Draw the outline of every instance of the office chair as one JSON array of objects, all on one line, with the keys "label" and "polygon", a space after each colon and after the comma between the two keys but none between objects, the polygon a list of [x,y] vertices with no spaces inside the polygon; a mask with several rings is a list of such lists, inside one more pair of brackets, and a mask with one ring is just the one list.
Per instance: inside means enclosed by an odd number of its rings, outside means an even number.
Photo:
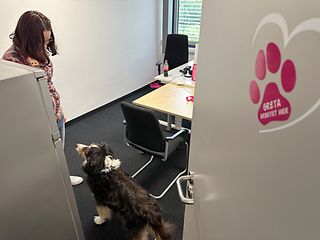
[{"label": "office chair", "polygon": [[[125,143],[130,146],[144,153],[150,154],[151,156],[150,160],[133,174],[132,178],[136,177],[140,173],[149,165],[153,162],[154,157],[159,157],[165,162],[171,154],[184,142],[186,146],[186,163],[188,158],[188,147],[187,138],[190,130],[186,129],[182,129],[173,134],[162,129],[160,124],[154,112],[154,111],[125,102],[121,102],[121,107],[124,117],[124,129]],[[157,196],[150,194],[154,198],[158,199],[162,198],[179,177],[185,173],[187,169],[184,169],[168,184],[161,194]]]},{"label": "office chair", "polygon": [[188,62],[188,57],[189,53],[188,46],[188,37],[187,35],[179,34],[168,34],[167,36],[166,45],[165,49],[164,61],[158,62],[156,65],[158,68],[158,73],[160,76],[161,72],[161,66],[164,62],[166,60],[168,61],[169,65],[169,69],[173,69],[179,66]]}]

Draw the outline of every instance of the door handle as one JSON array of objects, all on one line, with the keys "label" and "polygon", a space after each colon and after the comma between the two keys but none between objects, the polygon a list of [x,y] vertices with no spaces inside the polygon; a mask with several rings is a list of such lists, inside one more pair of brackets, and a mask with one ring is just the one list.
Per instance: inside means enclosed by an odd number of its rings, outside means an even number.
[{"label": "door handle", "polygon": [[[189,175],[182,176],[178,178],[176,182],[177,184],[178,193],[180,198],[183,203],[190,205],[194,204],[193,193],[193,176],[190,172]],[[185,197],[182,188],[182,182],[186,182],[187,180],[187,193],[188,197]]]}]

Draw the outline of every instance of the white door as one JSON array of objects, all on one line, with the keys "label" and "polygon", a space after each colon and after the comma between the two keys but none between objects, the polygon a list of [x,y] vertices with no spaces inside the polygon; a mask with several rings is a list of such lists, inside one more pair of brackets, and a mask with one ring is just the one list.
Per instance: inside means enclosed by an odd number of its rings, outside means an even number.
[{"label": "white door", "polygon": [[320,108],[320,2],[316,0],[303,1],[297,0],[264,0],[258,1],[240,0],[203,0],[203,9],[192,129],[189,170],[195,173],[193,177],[194,204],[186,207],[184,234],[184,240],[311,240],[320,239]]}]

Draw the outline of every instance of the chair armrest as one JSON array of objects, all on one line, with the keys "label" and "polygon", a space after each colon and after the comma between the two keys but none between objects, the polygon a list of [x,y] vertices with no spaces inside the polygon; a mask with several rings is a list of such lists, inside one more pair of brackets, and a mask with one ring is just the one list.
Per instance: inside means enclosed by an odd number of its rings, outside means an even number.
[{"label": "chair armrest", "polygon": [[171,136],[167,137],[166,138],[167,141],[173,140],[174,139],[178,136],[185,133],[190,133],[190,130],[185,128],[182,128],[182,129],[178,131],[178,132]]},{"label": "chair armrest", "polygon": [[164,62],[162,61],[158,61],[156,64],[157,67],[158,65],[158,67]]},{"label": "chair armrest", "polygon": [[161,73],[161,65],[163,62],[164,61],[160,61],[156,63],[156,65],[158,68],[158,75],[162,74]]}]

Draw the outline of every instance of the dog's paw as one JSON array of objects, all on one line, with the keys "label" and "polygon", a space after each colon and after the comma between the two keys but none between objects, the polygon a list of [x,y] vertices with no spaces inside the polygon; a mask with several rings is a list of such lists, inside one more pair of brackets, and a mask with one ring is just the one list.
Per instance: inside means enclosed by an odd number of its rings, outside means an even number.
[{"label": "dog's paw", "polygon": [[94,222],[99,225],[103,224],[105,221],[104,219],[99,216],[94,216]]}]

